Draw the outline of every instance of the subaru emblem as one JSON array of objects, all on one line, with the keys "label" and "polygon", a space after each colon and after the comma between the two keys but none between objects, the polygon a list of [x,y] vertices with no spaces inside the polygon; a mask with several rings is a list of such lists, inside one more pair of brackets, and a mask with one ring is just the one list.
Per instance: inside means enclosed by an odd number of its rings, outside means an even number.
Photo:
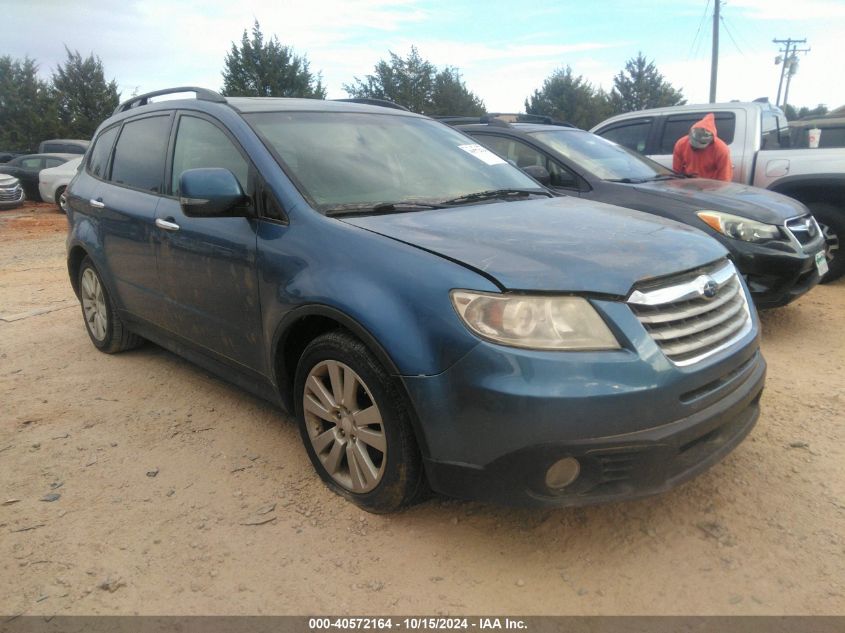
[{"label": "subaru emblem", "polygon": [[714,298],[716,296],[718,288],[718,284],[710,277],[706,277],[702,281],[702,283],[699,289],[700,294],[704,297],[710,299]]}]

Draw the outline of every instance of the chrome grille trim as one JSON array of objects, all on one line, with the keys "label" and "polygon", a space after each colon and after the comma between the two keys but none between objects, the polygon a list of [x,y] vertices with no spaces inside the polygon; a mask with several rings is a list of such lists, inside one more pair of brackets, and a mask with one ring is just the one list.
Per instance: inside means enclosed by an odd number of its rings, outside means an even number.
[{"label": "chrome grille trim", "polygon": [[821,230],[815,218],[811,215],[807,215],[788,219],[784,225],[787,233],[801,245],[808,244],[817,238],[820,234]]},{"label": "chrome grille trim", "polygon": [[[752,328],[751,312],[736,269],[730,261],[722,260],[712,265],[650,284],[633,291],[628,299],[628,304],[642,325],[669,360],[679,366],[691,365],[730,346],[747,334]],[[706,297],[705,290],[713,292],[712,298]]]}]

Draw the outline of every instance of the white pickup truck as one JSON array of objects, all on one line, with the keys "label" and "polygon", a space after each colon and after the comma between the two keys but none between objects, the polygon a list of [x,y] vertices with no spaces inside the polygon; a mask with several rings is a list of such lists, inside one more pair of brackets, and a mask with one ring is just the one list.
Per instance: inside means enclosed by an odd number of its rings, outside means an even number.
[{"label": "white pickup truck", "polygon": [[845,254],[838,248],[845,237],[845,148],[813,149],[791,149],[787,119],[781,110],[766,102],[730,102],[712,104],[675,106],[627,113],[609,118],[593,128],[592,132],[648,156],[667,167],[672,168],[672,153],[675,142],[689,131],[691,125],[710,112],[714,113],[719,137],[730,147],[735,181],[763,188],[793,197],[810,208],[825,233],[830,271],[822,281],[830,281],[845,274]]}]

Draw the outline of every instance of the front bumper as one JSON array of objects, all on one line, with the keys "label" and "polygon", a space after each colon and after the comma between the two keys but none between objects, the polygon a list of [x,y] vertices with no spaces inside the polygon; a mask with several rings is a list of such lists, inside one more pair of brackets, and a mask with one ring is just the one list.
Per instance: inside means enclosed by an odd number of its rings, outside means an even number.
[{"label": "front bumper", "polygon": [[8,209],[15,208],[22,205],[25,198],[25,194],[23,189],[19,187],[15,188],[0,188],[0,209]]},{"label": "front bumper", "polygon": [[803,246],[777,243],[773,245],[760,245],[749,243],[737,243],[731,245],[732,255],[738,268],[743,275],[750,290],[756,307],[762,309],[780,307],[790,303],[810,290],[819,283],[820,278],[815,263],[815,253],[824,250],[825,244],[822,238]]},{"label": "front bumper", "polygon": [[[757,420],[766,367],[758,348],[757,327],[740,343],[690,367],[678,367],[669,362],[639,326],[615,317],[609,321],[620,326],[620,339],[631,341],[631,350],[558,354],[507,349],[483,342],[449,370],[436,376],[404,378],[416,410],[426,450],[425,467],[431,488],[441,493],[462,498],[520,505],[568,506],[632,498],[660,493],[699,473],[726,455],[745,437]],[[546,487],[545,473],[552,464],[565,457],[578,458],[581,469],[578,479],[560,492]],[[602,310],[621,318],[627,306],[608,302]]]}]

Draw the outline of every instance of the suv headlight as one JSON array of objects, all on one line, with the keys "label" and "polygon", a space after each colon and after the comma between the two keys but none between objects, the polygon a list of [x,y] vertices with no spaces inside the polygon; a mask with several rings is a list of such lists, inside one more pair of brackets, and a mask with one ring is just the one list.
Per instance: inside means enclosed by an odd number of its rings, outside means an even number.
[{"label": "suv headlight", "polygon": [[585,298],[570,296],[540,296],[485,293],[462,290],[452,290],[451,297],[454,307],[464,322],[473,332],[486,339],[509,346],[532,349],[553,350],[598,350],[619,349],[620,345],[597,312]]},{"label": "suv headlight", "polygon": [[720,211],[706,210],[697,211],[698,217],[713,229],[728,237],[749,242],[760,242],[781,237],[780,229],[776,226],[764,223]]}]

